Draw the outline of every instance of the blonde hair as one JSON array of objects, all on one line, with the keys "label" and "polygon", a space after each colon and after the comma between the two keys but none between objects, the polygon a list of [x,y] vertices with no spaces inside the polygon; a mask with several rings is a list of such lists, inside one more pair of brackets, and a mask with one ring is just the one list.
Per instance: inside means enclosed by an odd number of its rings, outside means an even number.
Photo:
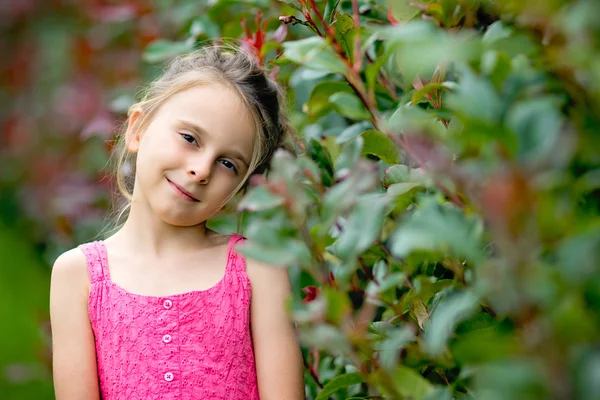
[{"label": "blonde hair", "polygon": [[294,154],[291,138],[291,130],[284,112],[284,97],[282,89],[269,75],[269,71],[260,65],[253,55],[237,46],[229,45],[212,45],[176,58],[168,64],[163,74],[149,85],[143,94],[142,99],[129,108],[128,117],[122,128],[113,154],[116,158],[116,166],[113,171],[121,202],[125,201],[124,205],[117,205],[118,199],[114,199],[113,204],[115,210],[114,225],[110,232],[114,233],[122,225],[121,220],[130,208],[135,180],[135,155],[126,148],[125,137],[129,119],[134,111],[141,110],[141,116],[134,123],[131,129],[144,131],[160,107],[173,95],[196,86],[210,84],[220,84],[235,90],[255,121],[256,132],[252,156],[248,172],[239,186],[225,201],[223,205],[245,186],[250,176],[266,172],[275,150],[281,147]]}]

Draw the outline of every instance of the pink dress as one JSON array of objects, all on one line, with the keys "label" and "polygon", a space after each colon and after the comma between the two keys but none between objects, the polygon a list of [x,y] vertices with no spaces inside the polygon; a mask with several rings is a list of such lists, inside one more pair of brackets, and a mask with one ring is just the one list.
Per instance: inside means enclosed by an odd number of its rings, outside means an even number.
[{"label": "pink dress", "polygon": [[231,236],[228,247],[228,259],[224,277],[210,289],[160,297],[133,294],[115,284],[110,278],[105,247],[101,240],[79,246],[85,255],[91,282],[88,310],[95,338],[100,391],[103,400],[194,400],[223,399],[248,400],[259,399],[250,327],[250,309],[251,285],[245,270],[245,260],[233,250],[234,244],[243,239],[239,236]]}]

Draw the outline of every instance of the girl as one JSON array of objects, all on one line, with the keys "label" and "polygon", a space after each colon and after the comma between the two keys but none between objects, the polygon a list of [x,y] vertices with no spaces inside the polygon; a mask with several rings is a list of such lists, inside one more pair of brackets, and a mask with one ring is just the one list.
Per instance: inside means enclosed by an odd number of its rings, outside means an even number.
[{"label": "girl", "polygon": [[293,325],[286,312],[284,303],[291,291],[286,269],[267,266],[242,258],[234,249],[244,239],[239,236],[223,237],[206,228],[206,220],[216,212],[244,186],[250,175],[265,171],[275,149],[286,146],[286,132],[278,87],[248,54],[215,46],[174,60],[161,78],[151,85],[143,101],[131,107],[124,135],[124,156],[120,160],[121,167],[134,155],[132,189],[123,178],[123,168],[117,169],[117,181],[129,202],[127,219],[119,230],[105,240],[84,244],[63,254],[55,261],[51,281],[50,308],[54,352],[53,365],[56,398],[60,400],[239,399],[304,399],[302,360]]}]

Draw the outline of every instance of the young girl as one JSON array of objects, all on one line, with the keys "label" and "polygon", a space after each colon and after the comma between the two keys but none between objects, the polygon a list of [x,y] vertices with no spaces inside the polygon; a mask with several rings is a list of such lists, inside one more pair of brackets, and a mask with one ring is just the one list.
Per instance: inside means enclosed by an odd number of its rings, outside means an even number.
[{"label": "young girl", "polygon": [[280,89],[248,54],[215,46],[174,60],[160,79],[152,84],[143,101],[131,107],[124,137],[124,155],[134,157],[130,190],[120,167],[116,176],[129,201],[129,212],[125,223],[116,233],[105,240],[84,244],[61,255],[52,269],[50,304],[54,359],[53,364],[56,399],[61,400],[240,399],[304,399],[302,360],[293,325],[285,309],[290,286],[286,269],[268,266],[243,258],[234,248],[244,239],[239,236],[224,237],[207,229],[205,222],[247,183],[249,176],[265,171],[274,151],[286,143],[285,121],[281,113]]}]

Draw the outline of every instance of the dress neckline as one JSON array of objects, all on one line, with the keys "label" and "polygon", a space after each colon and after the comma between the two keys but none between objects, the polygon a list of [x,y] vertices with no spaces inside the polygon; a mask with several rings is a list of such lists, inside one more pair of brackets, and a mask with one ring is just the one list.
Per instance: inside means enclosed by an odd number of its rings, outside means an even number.
[{"label": "dress neckline", "polygon": [[224,281],[231,272],[234,257],[233,246],[240,236],[237,235],[231,235],[228,241],[227,252],[227,257],[225,269],[223,276],[212,286],[206,289],[196,290],[159,296],[153,295],[146,295],[132,292],[115,283],[111,278],[108,263],[108,256],[105,244],[103,240],[97,241],[97,243],[101,258],[101,267],[104,271],[104,281],[118,291],[135,298],[149,300],[159,300],[184,298],[196,295],[212,293],[224,285]]}]

